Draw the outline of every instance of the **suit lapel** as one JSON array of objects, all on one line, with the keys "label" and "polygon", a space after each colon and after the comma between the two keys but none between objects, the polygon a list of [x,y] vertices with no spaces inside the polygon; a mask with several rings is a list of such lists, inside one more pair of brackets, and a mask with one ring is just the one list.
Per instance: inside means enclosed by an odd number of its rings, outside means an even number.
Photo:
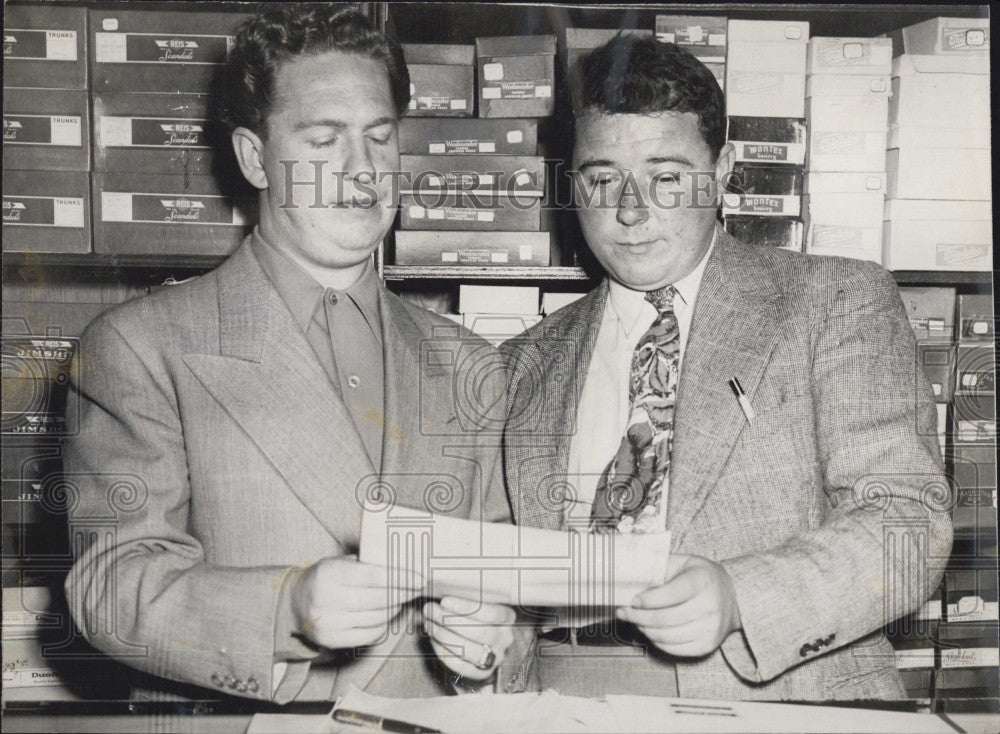
[{"label": "suit lapel", "polygon": [[360,480],[376,473],[348,411],[332,386],[309,344],[245,243],[219,272],[220,354],[186,354],[184,360],[193,373],[280,473],[295,494],[323,526],[347,550],[357,546],[361,512],[354,493]]},{"label": "suit lapel", "polygon": [[754,249],[741,244],[719,229],[715,246],[708,260],[698,294],[679,384],[671,467],[668,515],[675,549],[679,546],[694,517],[710,492],[747,421],[728,383],[733,377],[737,377],[751,401],[778,340],[782,324],[786,322],[785,302],[771,272]]},{"label": "suit lapel", "polygon": [[[557,529],[564,525],[564,505],[555,501],[560,494],[554,491],[567,476],[571,441],[576,432],[577,410],[596,342],[608,295],[608,287],[606,279],[577,304],[567,307],[574,310],[561,321],[542,331],[535,341],[536,351],[534,357],[540,361],[541,389],[543,394],[531,395],[531,400],[544,408],[536,420],[517,429],[532,436],[517,456],[520,481],[516,499],[521,505],[518,517],[529,518],[532,525]],[[533,379],[531,373],[525,378],[529,391],[533,389]],[[572,371],[567,375],[567,363]]]}]

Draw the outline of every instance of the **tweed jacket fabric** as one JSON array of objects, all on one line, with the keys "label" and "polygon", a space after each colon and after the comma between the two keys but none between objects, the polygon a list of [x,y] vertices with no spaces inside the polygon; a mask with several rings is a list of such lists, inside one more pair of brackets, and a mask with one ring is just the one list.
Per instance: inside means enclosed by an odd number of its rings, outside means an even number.
[{"label": "tweed jacket fabric", "polygon": [[[700,288],[678,387],[667,518],[674,553],[700,555],[722,564],[734,582],[743,630],[730,634],[716,652],[699,659],[676,659],[679,694],[684,697],[746,699],[896,698],[905,695],[882,626],[918,607],[936,587],[951,548],[952,531],[930,388],[916,361],[914,338],[892,277],[878,265],[840,258],[817,257],[738,242],[720,228]],[[576,430],[576,409],[609,292],[605,281],[582,299],[562,309],[500,349],[508,358],[509,419],[505,441],[505,470],[516,523],[540,527],[564,527],[563,499],[574,483],[566,474],[570,440]],[[741,382],[756,415],[751,425],[728,384],[734,376]],[[601,675],[597,666],[579,675]]]},{"label": "tweed jacket fabric", "polygon": [[[69,518],[77,549],[77,560],[65,584],[75,621],[95,647],[145,673],[226,693],[271,700],[276,612],[282,584],[290,572],[323,558],[358,552],[362,500],[379,487],[399,504],[465,517],[510,522],[510,509],[501,482],[500,439],[504,400],[502,370],[479,381],[486,408],[481,416],[457,403],[455,385],[469,381],[469,365],[500,358],[493,347],[448,321],[380,289],[386,376],[384,422],[384,450],[380,468],[372,465],[345,404],[245,242],[220,268],[193,281],[123,305],[101,316],[85,332],[72,389],[81,401],[80,422],[65,451],[66,477],[78,498]],[[272,699],[331,698],[351,684],[395,696],[440,694],[419,638],[419,620],[414,611],[385,640],[357,655],[343,654],[324,661],[304,644]],[[454,358],[427,360],[428,344]]]}]

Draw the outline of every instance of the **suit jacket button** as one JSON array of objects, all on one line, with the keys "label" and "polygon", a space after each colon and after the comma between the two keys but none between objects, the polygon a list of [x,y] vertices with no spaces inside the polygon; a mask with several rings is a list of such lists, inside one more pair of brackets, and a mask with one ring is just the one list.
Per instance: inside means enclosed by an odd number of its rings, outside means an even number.
[{"label": "suit jacket button", "polygon": [[810,651],[810,647],[808,642],[801,647],[799,651],[800,657],[806,657]]},{"label": "suit jacket button", "polygon": [[210,678],[211,682],[217,686],[223,686],[225,681],[220,677],[218,673],[212,673]]}]

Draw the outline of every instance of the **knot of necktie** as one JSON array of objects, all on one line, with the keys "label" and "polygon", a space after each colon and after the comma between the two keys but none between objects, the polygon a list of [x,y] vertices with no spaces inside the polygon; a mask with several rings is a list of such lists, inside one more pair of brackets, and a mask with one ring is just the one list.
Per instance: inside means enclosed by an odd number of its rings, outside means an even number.
[{"label": "knot of necktie", "polygon": [[673,305],[674,297],[677,292],[673,285],[669,285],[645,293],[645,299],[662,315],[666,313],[673,313],[674,308]]}]

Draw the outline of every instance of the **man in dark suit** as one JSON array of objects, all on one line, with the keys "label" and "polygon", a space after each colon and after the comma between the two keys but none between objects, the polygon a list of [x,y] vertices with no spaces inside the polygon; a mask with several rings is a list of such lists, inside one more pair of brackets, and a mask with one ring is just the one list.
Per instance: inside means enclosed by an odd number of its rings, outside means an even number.
[{"label": "man in dark suit", "polygon": [[675,45],[623,36],[581,59],[575,99],[574,176],[579,219],[588,246],[608,275],[592,292],[502,347],[509,357],[510,412],[504,461],[516,523],[608,533],[672,532],[672,558],[663,584],[619,603],[615,630],[558,619],[541,632],[538,663],[542,685],[575,694],[630,693],[742,699],[898,698],[905,694],[882,626],[918,607],[936,587],[952,533],[929,385],[916,363],[914,339],[892,277],[878,265],[843,258],[815,257],[732,239],[716,222],[719,183],[732,171],[733,149],[726,141],[723,93],[707,68]]},{"label": "man in dark suit", "polygon": [[[394,172],[398,171],[397,119],[409,105],[409,79],[399,46],[388,41],[357,10],[283,4],[270,6],[240,28],[231,57],[233,76],[225,111],[242,174],[260,191],[260,224],[222,266],[200,278],[113,310],[92,323],[83,338],[76,390],[82,405],[78,434],[67,444],[66,479],[78,495],[70,519],[78,559],[65,584],[75,620],[94,646],[148,674],[144,696],[166,695],[164,678],[229,694],[279,702],[334,698],[352,685],[393,697],[431,695],[491,680],[511,639],[512,609],[447,599],[422,608],[433,654],[419,635],[421,614],[409,603],[422,592],[420,579],[388,579],[386,570],[357,560],[362,502],[374,500],[488,521],[510,521],[494,427],[502,424],[503,380],[486,377],[478,385],[499,414],[465,415],[453,399],[455,382],[475,381],[467,365],[488,363],[492,347],[466,332],[436,347],[456,350],[452,362],[424,363],[421,347],[455,325],[388,292],[373,270],[372,253],[390,228],[396,211]],[[428,664],[435,652],[452,671],[449,682]]]}]

